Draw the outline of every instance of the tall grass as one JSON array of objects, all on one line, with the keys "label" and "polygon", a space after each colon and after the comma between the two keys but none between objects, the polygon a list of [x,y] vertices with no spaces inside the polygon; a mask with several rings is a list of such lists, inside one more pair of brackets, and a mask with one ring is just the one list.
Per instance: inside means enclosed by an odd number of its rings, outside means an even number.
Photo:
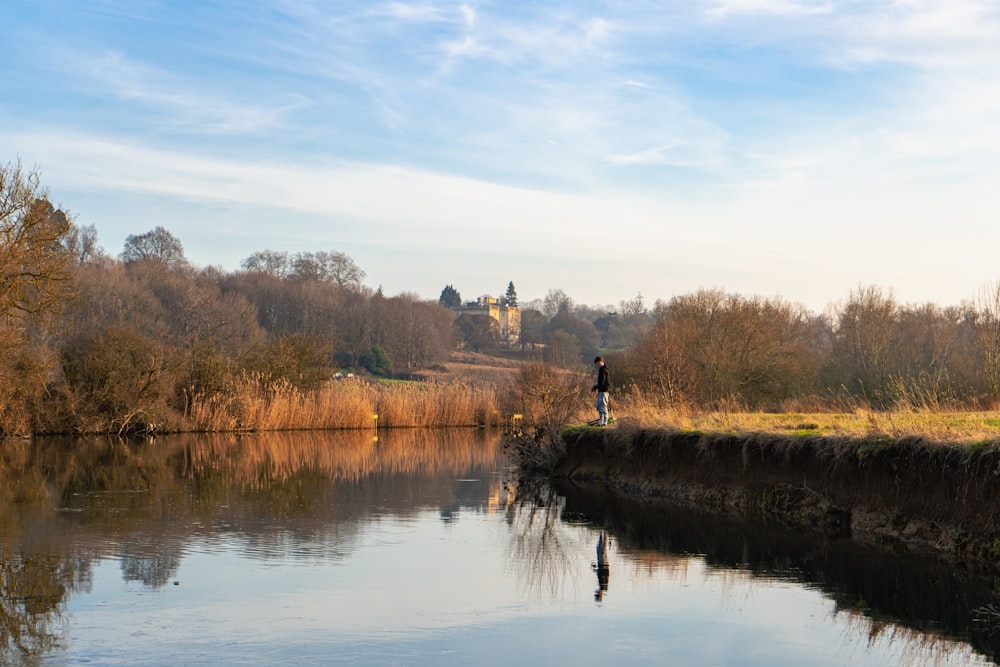
[{"label": "tall grass", "polygon": [[[256,375],[243,376],[222,393],[189,397],[184,412],[187,430],[211,432],[331,429],[403,428],[506,425],[513,414],[521,415],[520,424],[552,432],[566,425],[583,423],[596,416],[589,374],[567,371],[539,363],[525,363],[507,383],[370,382],[354,378],[330,381],[315,390],[302,390],[285,381],[269,382]],[[617,424],[624,427],[674,429],[713,432],[776,432],[804,435],[915,437],[944,442],[985,442],[1000,439],[1000,412],[964,410],[942,383],[896,381],[890,408],[844,393],[785,400],[777,413],[752,410],[735,397],[704,407],[629,385],[612,391],[611,410]]]},{"label": "tall grass", "polygon": [[287,381],[268,382],[256,375],[242,377],[228,391],[208,396],[196,395],[188,398],[185,416],[192,430],[209,431],[332,429],[469,426],[499,426],[503,421],[494,387],[461,384],[397,383],[378,384],[354,379],[328,382],[316,390],[300,390]]},{"label": "tall grass", "polygon": [[826,403],[814,399],[785,403],[783,412],[767,412],[747,410],[735,402],[722,402],[707,410],[688,404],[669,403],[650,393],[632,389],[613,394],[612,405],[617,422],[626,427],[737,433],[752,432],[783,433],[793,435],[831,435],[855,438],[885,437],[894,438],[916,437],[933,442],[960,444],[993,442],[1000,440],[1000,412],[963,410],[950,402],[934,399],[912,392],[901,396],[891,409],[878,409],[862,399]]}]

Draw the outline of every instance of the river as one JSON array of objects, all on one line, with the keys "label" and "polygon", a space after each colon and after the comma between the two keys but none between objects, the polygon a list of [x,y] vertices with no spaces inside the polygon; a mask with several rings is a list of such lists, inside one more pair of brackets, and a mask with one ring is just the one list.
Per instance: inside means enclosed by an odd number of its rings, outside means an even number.
[{"label": "river", "polygon": [[0,662],[4,665],[803,665],[993,665],[1000,614],[987,600],[993,581],[910,555],[895,556],[844,540],[824,541],[771,526],[713,518],[692,510],[616,498],[596,489],[525,487],[505,457],[500,434],[473,429],[368,431],[162,437],[136,444],[105,438],[0,441]]}]

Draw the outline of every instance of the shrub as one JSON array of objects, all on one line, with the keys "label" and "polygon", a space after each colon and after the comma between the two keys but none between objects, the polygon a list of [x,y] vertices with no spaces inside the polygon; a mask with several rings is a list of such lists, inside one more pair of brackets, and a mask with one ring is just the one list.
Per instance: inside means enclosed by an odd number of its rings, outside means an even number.
[{"label": "shrub", "polygon": [[585,395],[584,390],[585,381],[580,374],[571,372],[543,363],[535,363],[524,365],[516,381],[515,395],[525,423],[549,430],[556,430],[574,419],[584,404]]},{"label": "shrub", "polygon": [[376,344],[366,353],[362,356],[360,361],[365,369],[374,375],[385,377],[390,376],[392,371],[392,362],[388,354],[384,348]]},{"label": "shrub", "polygon": [[293,334],[277,337],[252,349],[242,360],[242,365],[245,372],[260,378],[266,383],[284,380],[301,389],[311,389],[319,387],[329,376],[330,372],[326,363],[326,350],[322,343],[311,337],[303,335]]},{"label": "shrub", "polygon": [[155,428],[156,423],[167,416],[166,399],[172,392],[173,386],[168,360],[168,351],[155,341],[137,332],[127,325],[113,325],[73,341],[62,352],[62,367],[67,387],[90,414],[77,415],[87,421],[89,416],[97,421],[93,424],[77,423],[77,429],[125,432]]}]

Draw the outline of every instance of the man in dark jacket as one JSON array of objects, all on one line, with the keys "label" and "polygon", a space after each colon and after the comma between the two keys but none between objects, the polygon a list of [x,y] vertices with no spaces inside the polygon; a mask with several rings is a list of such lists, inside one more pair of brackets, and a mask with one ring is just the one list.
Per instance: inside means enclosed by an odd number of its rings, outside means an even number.
[{"label": "man in dark jacket", "polygon": [[609,396],[610,384],[609,371],[601,356],[597,356],[594,361],[595,364],[598,368],[597,383],[593,385],[592,392],[597,392],[597,399],[596,404],[598,415],[597,426],[606,426],[608,422]]}]

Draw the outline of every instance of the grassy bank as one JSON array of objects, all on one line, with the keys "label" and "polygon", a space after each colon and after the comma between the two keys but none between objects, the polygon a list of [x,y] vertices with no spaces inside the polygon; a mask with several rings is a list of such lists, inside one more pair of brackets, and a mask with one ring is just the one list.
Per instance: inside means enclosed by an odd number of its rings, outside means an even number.
[{"label": "grassy bank", "polygon": [[[864,438],[882,436],[893,438],[919,437],[931,441],[950,444],[987,443],[1000,440],[1000,411],[949,410],[934,406],[903,404],[894,410],[876,410],[860,401],[823,403],[815,400],[803,402],[799,409],[785,412],[760,412],[743,410],[737,405],[729,409],[700,410],[688,404],[665,405],[660,397],[633,391],[614,394],[613,406],[618,422],[636,428],[725,433],[766,433],[799,436],[834,436],[850,438]],[[577,420],[583,423],[590,412],[581,412]]]},{"label": "grassy bank", "polygon": [[1000,444],[948,445],[918,437],[792,435],[775,432],[710,432],[622,427],[615,429],[576,428],[563,430],[559,452],[551,458],[550,473],[555,477],[605,485],[621,493],[694,505],[721,514],[747,516],[821,532],[831,537],[851,537],[891,546],[932,551],[949,559],[1000,566],[1000,488],[995,479],[1000,466]]}]

